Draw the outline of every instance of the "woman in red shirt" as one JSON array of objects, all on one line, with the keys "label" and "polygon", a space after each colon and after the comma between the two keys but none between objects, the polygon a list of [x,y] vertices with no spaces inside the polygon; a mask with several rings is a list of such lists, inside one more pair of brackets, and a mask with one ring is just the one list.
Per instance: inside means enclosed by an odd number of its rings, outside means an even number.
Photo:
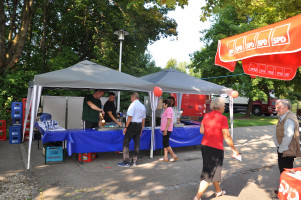
[{"label": "woman in red shirt", "polygon": [[225,108],[225,98],[216,98],[212,100],[210,107],[212,111],[204,116],[204,118],[202,121],[200,131],[204,135],[201,143],[201,147],[203,160],[203,168],[201,176],[201,180],[197,194],[193,200],[199,200],[211,182],[213,182],[216,192],[217,197],[224,195],[227,192],[222,191],[219,184],[221,180],[221,174],[224,155],[223,138],[231,148],[234,155],[238,155],[240,153],[235,149],[232,138],[229,131],[228,121],[226,117],[222,114]]}]

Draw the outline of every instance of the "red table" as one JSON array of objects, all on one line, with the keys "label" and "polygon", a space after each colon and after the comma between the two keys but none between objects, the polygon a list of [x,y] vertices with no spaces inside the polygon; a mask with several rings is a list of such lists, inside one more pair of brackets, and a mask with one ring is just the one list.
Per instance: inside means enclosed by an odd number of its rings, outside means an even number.
[{"label": "red table", "polygon": [[301,198],[301,176],[290,172],[291,170],[295,171],[299,173],[301,172],[301,167],[297,167],[299,168],[288,169],[283,172],[280,177],[280,182],[278,195],[279,199],[284,200],[284,199],[293,200],[300,200]]}]

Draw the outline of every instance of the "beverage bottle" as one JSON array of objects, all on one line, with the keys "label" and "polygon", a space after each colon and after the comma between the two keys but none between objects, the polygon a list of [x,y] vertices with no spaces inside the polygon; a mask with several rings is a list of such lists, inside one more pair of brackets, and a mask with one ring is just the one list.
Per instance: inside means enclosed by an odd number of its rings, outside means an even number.
[{"label": "beverage bottle", "polygon": [[105,121],[101,112],[99,113],[101,114],[99,114],[102,127],[105,127]]}]

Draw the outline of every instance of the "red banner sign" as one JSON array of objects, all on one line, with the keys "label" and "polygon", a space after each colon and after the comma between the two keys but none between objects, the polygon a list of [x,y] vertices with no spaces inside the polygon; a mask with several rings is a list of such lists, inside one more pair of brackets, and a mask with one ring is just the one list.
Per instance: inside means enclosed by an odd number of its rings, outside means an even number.
[{"label": "red banner sign", "polygon": [[234,71],[237,60],[242,60],[243,66],[245,73],[255,76],[258,76],[276,79],[287,80],[293,79],[296,73],[297,68],[301,66],[301,43],[299,38],[301,35],[301,14],[280,22],[261,28],[254,30],[235,36],[223,39],[219,41],[217,52],[215,60],[215,64],[226,68],[231,71]]}]

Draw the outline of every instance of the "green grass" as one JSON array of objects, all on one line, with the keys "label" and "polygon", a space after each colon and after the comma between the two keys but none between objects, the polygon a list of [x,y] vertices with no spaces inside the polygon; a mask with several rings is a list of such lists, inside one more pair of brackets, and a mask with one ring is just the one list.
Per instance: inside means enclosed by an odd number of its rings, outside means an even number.
[{"label": "green grass", "polygon": [[[276,125],[278,121],[278,118],[275,116],[271,117],[261,116],[253,116],[252,114],[250,118],[246,118],[244,114],[234,114],[233,123],[234,128],[236,127],[240,127],[257,126],[274,125]],[[228,117],[229,121],[229,127],[230,125],[230,114],[228,113],[224,113],[225,116]]]}]

